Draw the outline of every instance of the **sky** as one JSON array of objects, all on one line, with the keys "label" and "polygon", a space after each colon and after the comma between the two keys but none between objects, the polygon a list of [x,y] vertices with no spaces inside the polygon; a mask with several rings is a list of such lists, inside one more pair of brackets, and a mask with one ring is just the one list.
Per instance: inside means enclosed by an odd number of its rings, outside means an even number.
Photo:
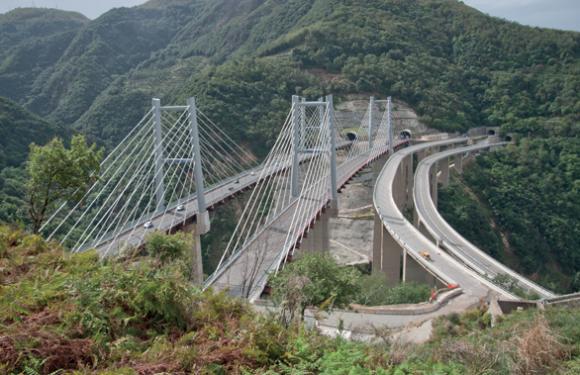
[{"label": "sky", "polygon": [[[463,2],[488,14],[514,21],[527,25],[580,31],[580,0],[463,0]],[[18,7],[28,7],[32,6],[57,8],[65,10],[72,10],[82,13],[88,17],[93,19],[112,8],[124,6],[128,7],[137,5],[145,2],[145,0],[0,0],[0,14]]]}]

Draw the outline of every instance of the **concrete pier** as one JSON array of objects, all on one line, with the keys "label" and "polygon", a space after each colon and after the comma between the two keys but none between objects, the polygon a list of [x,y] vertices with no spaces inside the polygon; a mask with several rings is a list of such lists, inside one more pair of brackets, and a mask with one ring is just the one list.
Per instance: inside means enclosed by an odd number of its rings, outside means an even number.
[{"label": "concrete pier", "polygon": [[449,183],[449,160],[448,158],[444,158],[438,162],[438,166],[441,173],[440,173],[439,177],[439,181],[443,187],[447,187]]},{"label": "concrete pier", "polygon": [[383,226],[379,216],[375,215],[375,226],[373,248],[373,258],[372,273],[382,273],[385,275],[388,285],[397,285],[400,281],[400,277],[402,250],[400,246],[391,235]]},{"label": "concrete pier", "polygon": [[328,252],[330,248],[329,219],[330,215],[328,210],[323,211],[319,217],[314,224],[314,225],[308,232],[306,236],[302,241],[300,247],[300,251],[313,252]]},{"label": "concrete pier", "polygon": [[462,154],[456,154],[454,158],[454,168],[457,173],[461,174],[463,171],[463,161]]},{"label": "concrete pier", "polygon": [[436,207],[438,203],[438,190],[437,173],[437,169],[435,164],[434,166],[430,172],[430,190],[431,196],[435,205]]}]

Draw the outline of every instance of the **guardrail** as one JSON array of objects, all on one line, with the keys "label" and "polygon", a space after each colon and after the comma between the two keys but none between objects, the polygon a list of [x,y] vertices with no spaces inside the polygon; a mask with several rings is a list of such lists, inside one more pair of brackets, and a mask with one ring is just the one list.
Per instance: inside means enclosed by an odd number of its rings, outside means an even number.
[{"label": "guardrail", "polygon": [[[505,274],[517,281],[519,285],[530,292],[536,293],[541,297],[550,298],[556,295],[507,267],[474,245],[462,236],[450,225],[443,218],[438,211],[430,194],[424,194],[430,183],[429,178],[438,161],[452,156],[506,145],[506,142],[480,144],[444,151],[425,158],[419,163],[415,176],[415,185],[413,191],[414,204],[419,218],[425,229],[435,240],[437,244],[448,251],[466,265],[482,276],[488,278],[492,275]],[[430,217],[432,213],[435,217]]]}]

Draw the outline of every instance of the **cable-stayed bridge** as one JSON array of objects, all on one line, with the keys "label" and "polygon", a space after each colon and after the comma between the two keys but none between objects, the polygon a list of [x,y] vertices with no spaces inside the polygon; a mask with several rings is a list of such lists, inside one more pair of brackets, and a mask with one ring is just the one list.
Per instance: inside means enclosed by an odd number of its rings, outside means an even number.
[{"label": "cable-stayed bridge", "polygon": [[215,273],[206,281],[206,285],[219,289],[228,289],[233,294],[248,297],[253,300],[259,297],[270,273],[277,272],[300,244],[308,230],[326,209],[336,209],[338,189],[369,163],[406,141],[395,142],[390,100],[386,102],[382,111],[378,108],[382,103],[371,98],[369,107],[355,133],[355,138],[345,154],[339,156],[336,151],[337,135],[334,129],[338,128],[331,97],[327,97],[326,101],[304,102],[294,96],[292,108],[275,145],[263,164],[264,178],[260,178],[253,192]]},{"label": "cable-stayed bridge", "polygon": [[[222,128],[196,107],[195,98],[190,98],[185,106],[162,106],[158,99],[154,99],[151,108],[141,121],[107,157],[94,177],[95,182],[81,200],[63,203],[41,230],[48,238],[57,240],[76,253],[94,248],[104,257],[144,245],[148,234],[156,230],[170,233],[192,223],[195,232],[196,282],[252,300],[259,298],[267,283],[268,276],[281,268],[305,242],[305,237],[317,221],[324,228],[330,215],[336,213],[339,190],[356,174],[376,159],[384,158],[409,143],[410,132],[394,119],[391,100],[370,100],[364,111],[354,116],[335,112],[332,95],[311,102],[294,95],[290,110],[269,154],[261,163],[246,149],[232,140]],[[413,154],[467,142],[467,137],[418,145],[388,162],[376,183],[375,198],[377,217],[375,222],[373,270],[386,273],[395,282],[417,279],[440,285],[454,285],[458,277],[464,286],[480,293],[493,290],[511,298],[515,297],[466,269],[467,265],[443,255],[437,266],[418,255],[424,248],[437,249],[420,235],[402,216],[401,203],[412,202]],[[246,203],[235,229],[223,253],[217,268],[206,280],[202,280],[200,236],[210,230],[208,209],[225,201],[231,196],[250,189]],[[395,228],[402,230],[409,238],[403,241]],[[431,277],[417,276],[421,272]]]},{"label": "cable-stayed bridge", "polygon": [[[385,154],[395,146],[395,129],[392,121],[390,100],[381,101],[371,98],[364,114],[357,116],[357,123],[342,123],[335,114],[331,96],[314,102],[293,96],[292,105],[277,141],[267,158],[260,165],[251,153],[236,143],[215,123],[196,106],[195,99],[189,99],[186,106],[162,106],[158,99],[154,99],[150,110],[103,162],[95,182],[80,201],[63,203],[41,230],[48,238],[58,240],[75,253],[95,248],[103,256],[117,254],[125,248],[142,246],[149,232],[177,230],[196,219],[196,238],[210,230],[207,209],[255,185],[247,206],[217,270],[207,283],[227,287],[242,294],[240,285],[221,282],[224,276],[230,277],[240,254],[257,242],[257,233],[282,246],[272,251],[280,261],[298,244],[307,227],[331,201],[335,201],[338,188],[373,159]],[[273,231],[281,236],[265,236]],[[280,239],[288,231],[288,238]]]},{"label": "cable-stayed bridge", "polygon": [[199,213],[207,217],[207,204],[214,204],[228,196],[248,187],[255,179],[257,162],[254,156],[231,140],[225,132],[196,107],[195,100],[190,98],[187,106],[161,106],[160,100],[154,99],[151,109],[140,122],[108,156],[102,164],[98,179],[79,202],[68,202],[59,208],[43,229],[50,239],[57,239],[74,252],[95,248],[104,256],[116,253],[125,246],[141,246],[147,233],[154,229],[167,231],[185,224]]}]

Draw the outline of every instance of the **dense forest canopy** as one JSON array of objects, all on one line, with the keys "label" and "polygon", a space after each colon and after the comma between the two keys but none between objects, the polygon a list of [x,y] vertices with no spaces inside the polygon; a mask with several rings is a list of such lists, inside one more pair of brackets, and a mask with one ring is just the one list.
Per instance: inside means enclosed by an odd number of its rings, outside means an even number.
[{"label": "dense forest canopy", "polygon": [[[577,93],[579,89],[579,33],[527,27],[487,16],[454,0],[297,0],[281,2],[268,0],[179,0],[163,2],[153,1],[139,7],[114,9],[91,22],[76,14],[49,10],[20,9],[0,16],[1,48],[0,80],[20,83],[17,88],[6,84],[1,85],[0,94],[9,97],[50,121],[88,133],[94,140],[110,147],[139,120],[153,95],[173,104],[187,95],[198,95],[211,110],[222,109],[214,119],[226,128],[249,128],[256,123],[266,123],[288,107],[290,93],[332,92],[337,96],[355,92],[397,97],[415,107],[429,126],[444,130],[464,130],[473,126],[506,124],[531,118],[549,119],[560,124],[572,124],[580,111]],[[219,92],[204,91],[204,86],[238,79],[248,84],[220,88]],[[267,105],[273,96],[279,96],[287,106],[274,105],[269,111],[254,112],[254,105]],[[220,117],[229,105],[237,105],[238,101],[253,104],[241,106],[236,119]],[[257,92],[254,81],[272,79],[267,93]],[[31,69],[20,69],[12,63],[16,58],[36,65]],[[35,44],[46,45],[52,56],[45,56]],[[60,27],[46,30],[48,26],[54,18]],[[47,45],[47,38],[57,44]]]}]

